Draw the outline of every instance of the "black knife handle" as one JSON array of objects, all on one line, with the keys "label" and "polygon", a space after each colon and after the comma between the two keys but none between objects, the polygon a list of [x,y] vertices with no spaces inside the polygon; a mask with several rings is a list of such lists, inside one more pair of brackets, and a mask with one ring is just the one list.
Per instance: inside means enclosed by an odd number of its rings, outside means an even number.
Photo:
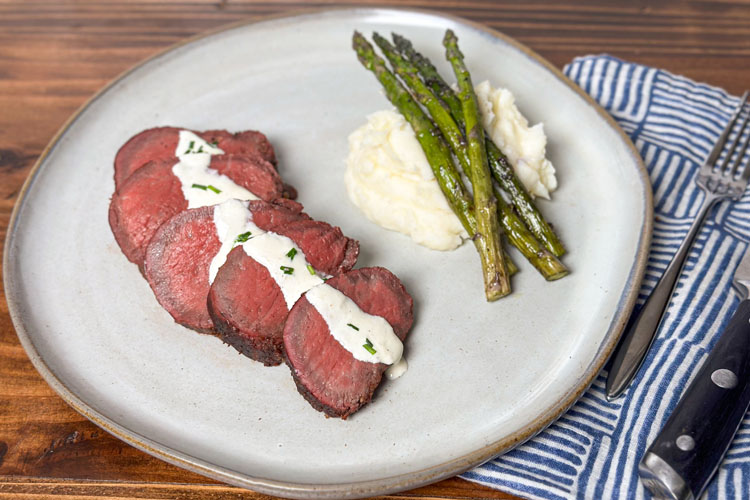
[{"label": "black knife handle", "polygon": [[686,390],[660,433],[647,451],[639,467],[639,472],[644,483],[657,497],[683,499],[698,498],[718,467],[741,423],[750,403],[750,300],[743,300],[728,325],[689,386]]}]

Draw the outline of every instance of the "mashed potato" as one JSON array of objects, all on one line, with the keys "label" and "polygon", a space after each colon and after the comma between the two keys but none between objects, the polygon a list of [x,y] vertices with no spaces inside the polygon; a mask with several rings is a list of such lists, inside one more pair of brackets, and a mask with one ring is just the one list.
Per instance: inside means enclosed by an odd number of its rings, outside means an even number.
[{"label": "mashed potato", "polygon": [[550,199],[549,193],[557,188],[554,166],[546,158],[546,138],[541,122],[529,128],[527,119],[517,109],[514,96],[509,90],[502,88],[494,88],[486,80],[475,87],[484,128],[488,132],[497,146],[504,152],[519,178],[531,195]]},{"label": "mashed potato", "polygon": [[353,132],[349,137],[349,154],[346,161],[345,184],[351,201],[362,210],[369,219],[382,227],[409,235],[416,243],[438,250],[450,250],[459,246],[467,235],[445,199],[411,127],[400,114],[394,111],[380,111],[370,115],[366,124]]},{"label": "mashed potato", "polygon": [[[349,135],[349,153],[346,161],[345,182],[349,198],[369,219],[382,227],[409,235],[417,243],[436,250],[451,250],[459,246],[468,236],[445,199],[411,127],[397,111],[379,111],[368,116],[367,123]],[[545,157],[546,139],[541,123],[531,127],[515,106],[513,95],[507,89],[493,89],[488,82],[482,82],[476,89],[484,126],[495,142],[505,153],[523,183],[532,195],[547,198],[557,185],[554,167]]]}]

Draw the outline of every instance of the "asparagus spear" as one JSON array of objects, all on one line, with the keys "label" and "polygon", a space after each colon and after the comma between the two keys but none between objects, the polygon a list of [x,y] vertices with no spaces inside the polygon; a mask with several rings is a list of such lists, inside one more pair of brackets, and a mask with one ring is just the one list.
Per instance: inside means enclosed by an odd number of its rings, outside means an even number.
[{"label": "asparagus spear", "polygon": [[566,249],[551,226],[543,217],[534,204],[530,196],[510,165],[507,158],[491,140],[487,137],[487,150],[493,175],[505,192],[508,193],[516,209],[525,222],[529,229],[545,246],[555,256],[560,257],[566,253]]},{"label": "asparagus spear", "polygon": [[548,281],[553,281],[566,276],[569,272],[565,265],[536,239],[530,232],[512,208],[503,199],[500,193],[495,191],[500,212],[500,222],[508,239],[540,273]]},{"label": "asparagus spear", "polygon": [[[461,101],[465,123],[465,133],[470,164],[468,172],[472,181],[475,214],[477,222],[477,231],[474,241],[485,247],[488,254],[501,255],[497,203],[492,187],[492,182],[487,161],[483,130],[480,120],[479,110],[470,75],[463,61],[463,56],[457,47],[457,40],[452,30],[447,30],[443,43],[446,49],[446,56],[452,65],[459,85],[459,97]],[[498,298],[511,292],[506,268],[501,258],[486,262],[486,288],[492,287],[494,297]]]},{"label": "asparagus spear", "polygon": [[391,102],[403,115],[411,125],[439,184],[449,204],[472,239],[480,255],[485,283],[485,292],[488,300],[498,299],[492,277],[485,270],[495,268],[493,260],[504,262],[502,254],[490,254],[476,237],[478,225],[472,206],[472,201],[451,158],[450,152],[439,131],[427,117],[419,106],[391,72],[386,67],[383,59],[376,55],[371,44],[356,30],[353,35],[352,43],[360,62],[365,68],[373,72],[385,90],[386,95]]},{"label": "asparagus spear", "polygon": [[509,254],[508,254],[503,247],[503,256],[509,276],[515,275],[519,270],[517,266],[511,258]]},{"label": "asparagus spear", "polygon": [[402,79],[416,100],[424,106],[432,120],[438,127],[450,145],[453,152],[464,171],[468,174],[470,166],[466,140],[463,132],[451,115],[450,111],[442,101],[435,96],[431,89],[426,86],[419,77],[416,68],[402,57],[390,43],[389,41],[375,32],[373,38],[391,64],[394,70]]},{"label": "asparagus spear", "polygon": [[[510,197],[513,205],[534,236],[545,245],[548,250],[558,257],[564,255],[566,249],[552,228],[536,207],[527,191],[516,175],[507,158],[494,143],[489,136],[485,134],[487,153],[489,165],[494,177],[503,189]],[[394,33],[392,36],[397,49],[415,66],[425,82],[442,101],[446,104],[458,125],[464,128],[464,120],[461,102],[430,61],[414,49],[410,41],[402,36]]]},{"label": "asparagus spear", "polygon": [[[463,133],[442,101],[419,78],[417,68],[410,62],[404,59],[386,39],[375,33],[373,39],[389,60],[397,74],[401,77],[412,94],[427,110],[433,121],[448,140],[455,155],[468,176],[471,168],[468,154],[466,140]],[[497,195],[500,209],[499,222],[511,243],[516,246],[547,280],[555,280],[567,274],[567,270],[561,262],[537,241],[526,228],[512,209]],[[451,96],[455,98],[453,91],[449,89]],[[455,99],[459,106],[461,102]]]},{"label": "asparagus spear", "polygon": [[416,51],[410,41],[404,37],[395,33],[391,34],[396,47],[401,54],[415,66],[426,85],[432,89],[434,93],[447,105],[456,121],[460,127],[464,127],[462,104],[451,87],[446,83],[430,60]]}]

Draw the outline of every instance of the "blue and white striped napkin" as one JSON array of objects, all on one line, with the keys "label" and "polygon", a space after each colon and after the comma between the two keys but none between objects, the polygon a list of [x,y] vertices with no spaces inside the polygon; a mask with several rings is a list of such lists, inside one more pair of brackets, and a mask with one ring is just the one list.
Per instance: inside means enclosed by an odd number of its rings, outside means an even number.
[{"label": "blue and white striped napkin", "polygon": [[[688,262],[678,282],[679,293],[674,297],[663,326],[633,384],[620,399],[610,403],[604,398],[606,373],[602,373],[581,399],[559,420],[535,438],[507,454],[466,473],[462,477],[527,498],[550,499],[638,499],[651,498],[637,477],[637,464],[672,411],[695,370],[703,361],[740,301],[731,287],[731,277],[750,240],[750,195],[747,191],[739,203],[722,202],[709,216],[688,257]],[[564,69],[565,73],[609,112],[629,135],[640,152],[649,171],[654,190],[655,226],[648,264],[637,307],[641,305],[659,279],[684,237],[698,210],[703,195],[694,183],[694,175],[740,101],[722,90],[659,70],[603,55],[577,58]],[[750,499],[750,417],[746,417],[724,461],[703,499]]]}]

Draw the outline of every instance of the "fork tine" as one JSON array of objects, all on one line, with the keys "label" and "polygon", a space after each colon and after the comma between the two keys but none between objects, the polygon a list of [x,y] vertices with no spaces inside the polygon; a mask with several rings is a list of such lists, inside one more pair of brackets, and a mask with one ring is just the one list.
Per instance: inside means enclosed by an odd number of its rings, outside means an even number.
[{"label": "fork tine", "polygon": [[[729,163],[739,142],[742,138],[747,123],[750,116],[750,112],[747,112],[738,129],[737,134],[728,150],[721,167],[719,171],[723,170],[727,163]],[[732,178],[743,160],[744,150],[747,144],[747,137],[738,151],[736,161],[732,163],[731,168],[728,174]],[[739,111],[742,112],[742,106]]]},{"label": "fork tine", "polygon": [[723,148],[728,137],[732,130],[737,118],[742,110],[747,101],[750,94],[750,91],[745,91],[740,103],[719,138],[716,142],[711,152],[704,163],[707,165],[711,165],[715,163],[719,156]]},{"label": "fork tine", "polygon": [[[741,163],[748,150],[748,146],[750,143],[750,128],[746,135],[743,143],[738,153],[737,159],[735,163],[734,169],[736,169]],[[750,157],[741,175],[741,178],[746,181],[750,178]],[[750,117],[750,110],[748,115]],[[743,133],[741,129],[740,134]]]}]

